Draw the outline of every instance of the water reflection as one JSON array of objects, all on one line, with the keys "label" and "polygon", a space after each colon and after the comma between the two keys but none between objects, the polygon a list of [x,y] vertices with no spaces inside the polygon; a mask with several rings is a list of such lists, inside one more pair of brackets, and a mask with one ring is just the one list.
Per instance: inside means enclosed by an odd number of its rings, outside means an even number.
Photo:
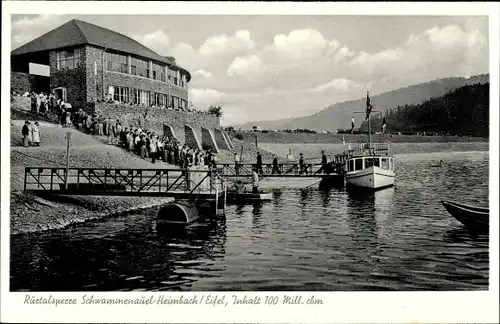
[{"label": "water reflection", "polygon": [[451,229],[445,232],[444,239],[446,242],[455,243],[489,243],[489,234],[481,232],[474,229],[468,228],[462,225],[461,227]]},{"label": "water reflection", "polygon": [[343,189],[319,190],[315,187],[303,189],[285,188],[273,190],[273,202],[258,204],[226,206],[226,218],[202,222],[186,227],[156,227],[155,214],[130,215],[37,235],[21,235],[13,238],[11,244],[11,289],[40,291],[67,290],[192,290],[203,291],[226,290],[409,290],[487,290],[489,271],[488,237],[467,230],[448,214],[439,200],[456,198],[462,201],[488,201],[488,158],[438,157],[451,162],[443,169],[425,167],[437,156],[423,154],[416,159],[409,157],[399,163],[396,187],[374,192],[347,191]]}]

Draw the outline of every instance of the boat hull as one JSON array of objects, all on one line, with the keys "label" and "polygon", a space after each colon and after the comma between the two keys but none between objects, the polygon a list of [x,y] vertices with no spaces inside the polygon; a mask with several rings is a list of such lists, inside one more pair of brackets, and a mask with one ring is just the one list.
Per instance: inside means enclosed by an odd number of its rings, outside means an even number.
[{"label": "boat hull", "polygon": [[346,185],[350,187],[357,187],[369,189],[380,189],[390,187],[394,185],[395,177],[395,173],[391,170],[383,169],[379,167],[372,166],[363,170],[350,172],[346,173]]},{"label": "boat hull", "polygon": [[447,211],[456,219],[467,227],[475,229],[484,231],[489,229],[489,209],[487,208],[478,207],[461,204],[455,202],[442,200],[441,202]]},{"label": "boat hull", "polygon": [[241,193],[227,192],[227,202],[230,203],[251,203],[265,201],[271,201],[273,196],[272,193]]}]

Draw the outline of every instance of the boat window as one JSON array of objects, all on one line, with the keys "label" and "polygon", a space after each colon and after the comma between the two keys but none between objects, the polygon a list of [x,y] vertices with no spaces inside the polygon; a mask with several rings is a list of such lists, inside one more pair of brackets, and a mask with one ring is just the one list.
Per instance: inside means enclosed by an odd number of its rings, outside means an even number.
[{"label": "boat window", "polygon": [[374,162],[373,160],[375,159],[371,158],[365,158],[365,168],[367,168],[373,166]]},{"label": "boat window", "polygon": [[389,159],[391,160],[391,164],[392,166],[391,170],[395,170],[395,162],[393,158]]},{"label": "boat window", "polygon": [[393,163],[392,159],[389,159],[389,169],[392,170],[393,170]]},{"label": "boat window", "polygon": [[363,159],[356,159],[355,162],[355,170],[362,170],[363,168]]},{"label": "boat window", "polygon": [[380,159],[382,160],[381,163],[381,167],[384,169],[390,169],[389,164],[389,159],[385,158]]},{"label": "boat window", "polygon": [[380,167],[380,158],[374,158],[374,166],[379,167]]},{"label": "boat window", "polygon": [[349,171],[354,171],[354,160],[349,160],[348,165],[348,171],[351,172]]}]

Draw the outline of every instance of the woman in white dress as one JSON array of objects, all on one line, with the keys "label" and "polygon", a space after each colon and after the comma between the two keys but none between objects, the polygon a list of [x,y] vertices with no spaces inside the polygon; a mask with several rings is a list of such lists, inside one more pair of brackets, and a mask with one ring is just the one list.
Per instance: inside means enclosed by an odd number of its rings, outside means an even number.
[{"label": "woman in white dress", "polygon": [[37,122],[35,122],[33,128],[32,127],[33,141],[33,145],[36,146],[40,146],[40,130],[39,123]]},{"label": "woman in white dress", "polygon": [[65,125],[65,127],[70,127],[71,125],[71,112],[69,111],[67,111]]}]

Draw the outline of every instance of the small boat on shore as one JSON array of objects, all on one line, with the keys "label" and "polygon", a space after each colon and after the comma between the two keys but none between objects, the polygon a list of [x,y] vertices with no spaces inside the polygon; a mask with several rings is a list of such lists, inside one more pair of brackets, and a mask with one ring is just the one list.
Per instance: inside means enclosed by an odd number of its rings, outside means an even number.
[{"label": "small boat on shore", "polygon": [[261,192],[257,193],[249,192],[244,192],[228,191],[226,194],[227,202],[230,203],[244,203],[246,202],[251,203],[264,201],[268,201],[272,200],[273,196],[272,193],[268,192]]},{"label": "small boat on shore", "polygon": [[462,204],[456,202],[441,200],[441,202],[447,211],[456,219],[466,226],[473,229],[482,230],[488,230],[489,226],[489,208],[473,206]]}]

